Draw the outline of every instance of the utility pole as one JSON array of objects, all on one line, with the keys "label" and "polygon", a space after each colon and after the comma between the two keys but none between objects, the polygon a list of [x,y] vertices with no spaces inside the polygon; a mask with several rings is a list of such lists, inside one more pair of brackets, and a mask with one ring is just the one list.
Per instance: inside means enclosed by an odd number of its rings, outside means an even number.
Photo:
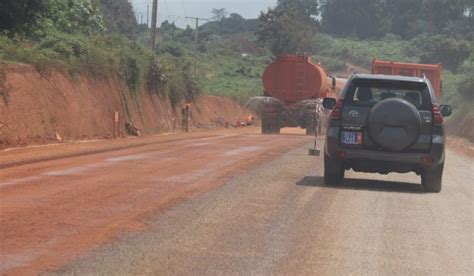
[{"label": "utility pole", "polygon": [[146,21],[147,27],[148,27],[150,23],[149,20],[149,4],[147,4],[147,12]]},{"label": "utility pole", "polygon": [[205,21],[209,21],[211,20],[202,18],[194,17],[187,17],[186,15],[186,19],[190,19],[195,20],[196,24],[195,30],[194,45],[194,74],[196,74],[197,55],[197,48],[199,40],[199,20]]},{"label": "utility pole", "polygon": [[152,23],[151,30],[152,28],[151,37],[151,47],[154,52],[156,44],[157,25],[157,14],[158,4],[158,0],[153,0],[152,15]]}]

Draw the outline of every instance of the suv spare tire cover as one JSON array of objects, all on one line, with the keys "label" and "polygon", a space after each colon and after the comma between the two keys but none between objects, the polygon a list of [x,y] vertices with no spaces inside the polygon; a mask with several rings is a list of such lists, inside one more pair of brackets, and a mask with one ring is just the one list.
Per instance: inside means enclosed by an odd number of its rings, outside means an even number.
[{"label": "suv spare tire cover", "polygon": [[369,114],[367,125],[369,137],[372,141],[386,150],[395,151],[400,151],[407,148],[415,143],[419,137],[421,125],[421,117],[416,107],[409,102],[402,99],[387,99],[376,104],[371,110]]}]

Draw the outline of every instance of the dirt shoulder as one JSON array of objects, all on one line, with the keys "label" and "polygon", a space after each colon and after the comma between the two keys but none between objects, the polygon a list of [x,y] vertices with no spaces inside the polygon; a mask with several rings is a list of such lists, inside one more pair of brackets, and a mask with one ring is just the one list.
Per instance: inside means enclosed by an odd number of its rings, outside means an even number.
[{"label": "dirt shoulder", "polygon": [[468,139],[450,135],[447,140],[447,144],[448,148],[458,153],[469,157],[474,158],[474,143],[470,142]]},{"label": "dirt shoulder", "polygon": [[[179,203],[203,194],[222,186],[232,177],[241,174],[264,161],[274,159],[289,150],[311,142],[311,137],[293,134],[274,136],[257,135],[258,128],[242,128],[188,134],[190,135],[156,137],[150,144],[138,147],[12,167],[0,170],[0,235],[2,239],[0,257],[0,274],[32,275],[52,270],[102,244],[113,242],[121,234],[145,230],[149,227],[147,223],[149,217]],[[41,147],[36,154],[45,154],[49,147]]]},{"label": "dirt shoulder", "polygon": [[[131,137],[114,140],[103,140],[81,141],[57,144],[35,146],[16,148],[0,150],[0,169],[34,163],[74,157],[93,154],[102,153],[156,144],[185,139],[210,137],[225,134],[237,134],[243,131],[251,133],[260,133],[258,126],[244,129],[196,129],[192,132],[188,133],[167,133],[156,135],[141,137]],[[448,136],[447,143],[448,148],[460,154],[474,158],[474,144],[470,142],[466,139],[454,136]],[[286,134],[295,134],[299,131],[292,129],[286,129]]]},{"label": "dirt shoulder", "polygon": [[[17,148],[5,149],[0,151],[0,169],[28,164],[86,155],[108,152],[137,147],[187,139],[209,137],[225,134],[237,134],[243,131],[240,129],[199,129],[189,133],[176,132],[178,133],[167,133],[142,137],[131,137],[112,140],[100,140],[80,141],[56,144],[42,145]],[[245,131],[259,133],[259,128],[247,128]]]}]

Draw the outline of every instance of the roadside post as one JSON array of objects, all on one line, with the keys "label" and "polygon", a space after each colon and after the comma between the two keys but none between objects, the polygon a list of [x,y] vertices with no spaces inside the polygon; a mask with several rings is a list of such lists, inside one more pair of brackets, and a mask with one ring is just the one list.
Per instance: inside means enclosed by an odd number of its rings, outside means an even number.
[{"label": "roadside post", "polygon": [[119,125],[120,119],[120,113],[116,111],[115,113],[114,111],[114,116],[113,133],[113,138],[116,139],[120,136],[120,123]]}]

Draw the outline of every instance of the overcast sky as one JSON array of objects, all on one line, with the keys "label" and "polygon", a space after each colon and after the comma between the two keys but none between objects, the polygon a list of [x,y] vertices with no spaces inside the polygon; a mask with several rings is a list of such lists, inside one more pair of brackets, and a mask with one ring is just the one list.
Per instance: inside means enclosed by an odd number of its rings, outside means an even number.
[{"label": "overcast sky", "polygon": [[[194,21],[184,19],[188,16],[206,18],[212,18],[212,9],[217,8],[225,8],[230,13],[237,13],[246,18],[257,18],[261,11],[274,6],[278,0],[244,0],[240,1],[234,0],[158,0],[158,22],[162,22],[166,20],[175,21],[178,26],[183,27],[190,25],[194,27]],[[149,5],[151,11],[152,0],[130,0],[134,7],[139,23],[143,20],[143,24],[147,22],[147,5]],[[151,14],[149,17],[149,21],[151,21]]]}]

